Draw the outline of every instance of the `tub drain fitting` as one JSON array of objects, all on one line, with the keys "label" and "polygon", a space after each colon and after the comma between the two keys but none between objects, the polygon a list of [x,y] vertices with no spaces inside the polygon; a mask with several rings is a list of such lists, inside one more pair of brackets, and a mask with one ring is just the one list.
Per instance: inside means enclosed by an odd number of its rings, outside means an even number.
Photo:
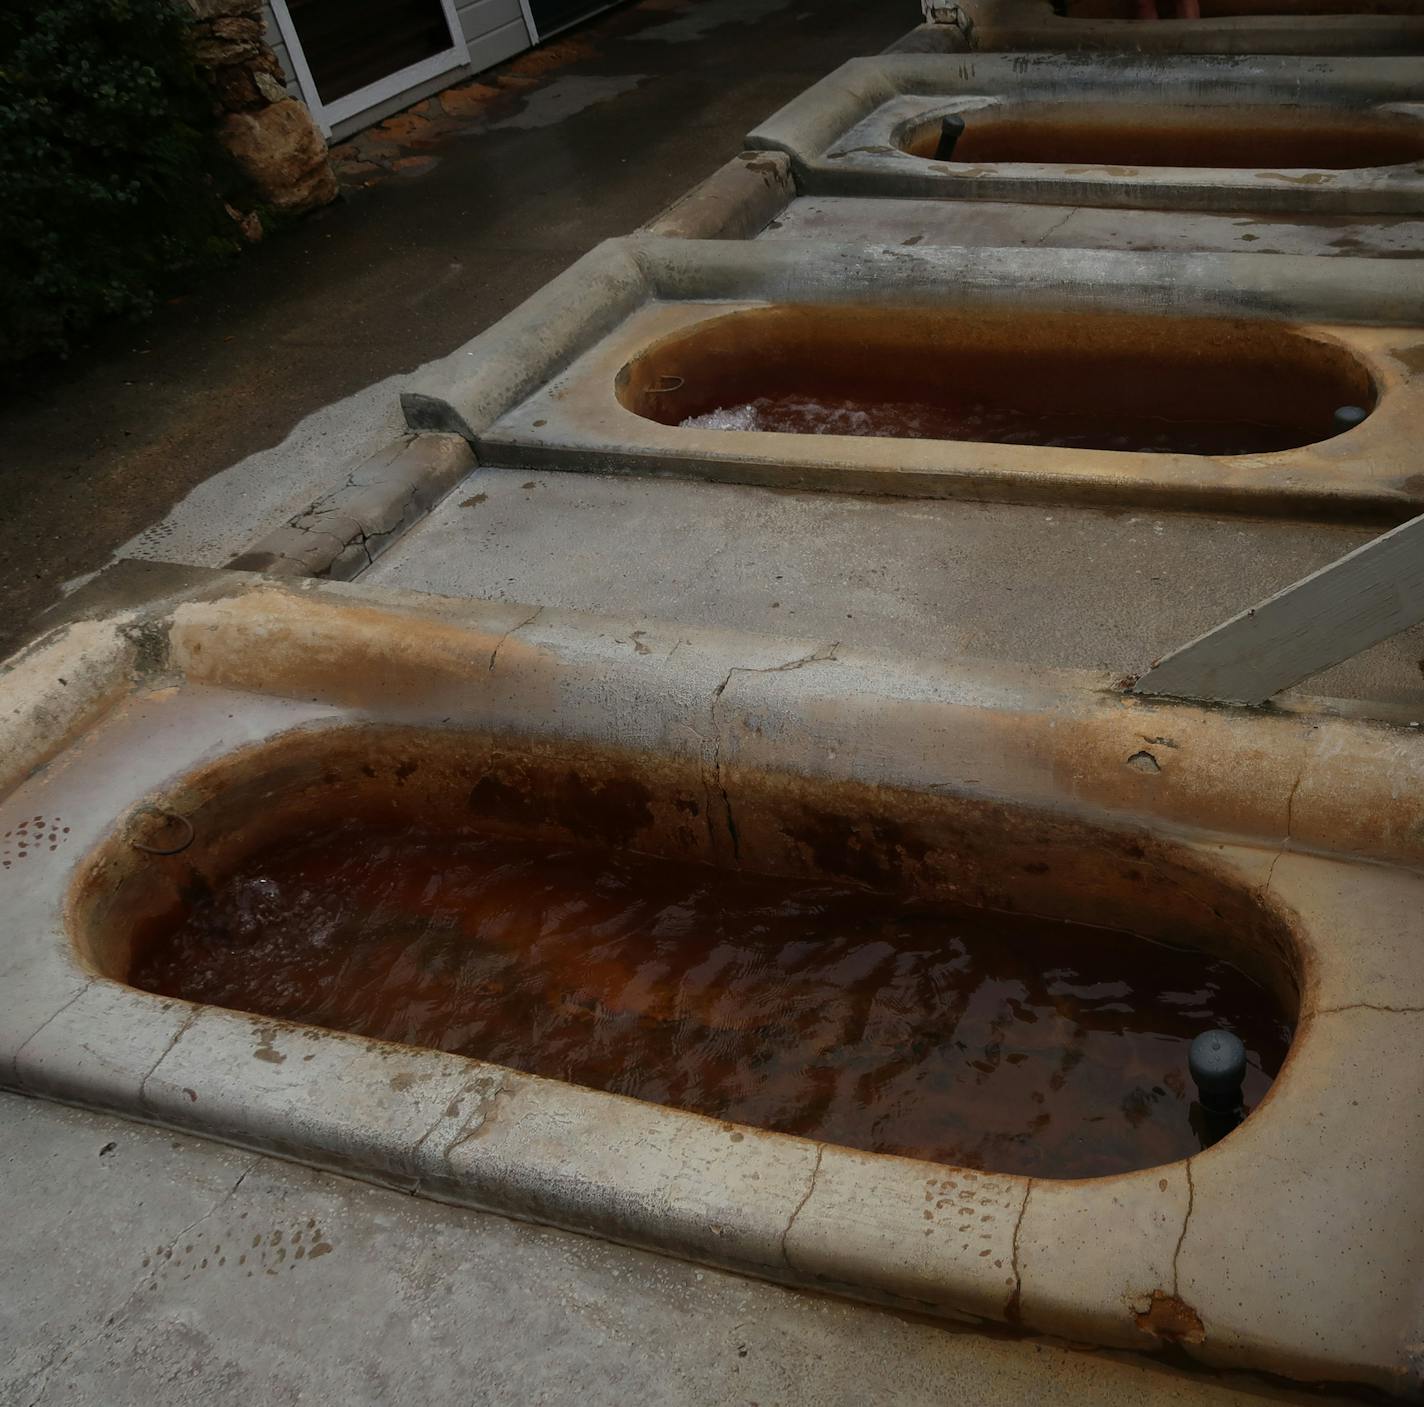
[{"label": "tub drain fitting", "polygon": [[1189,1112],[1189,1120],[1203,1148],[1209,1148],[1237,1127],[1244,1117],[1243,1083],[1246,1071],[1246,1050],[1241,1040],[1229,1031],[1214,1030],[1200,1033],[1190,1045],[1188,1060],[1189,1070],[1199,1093]]},{"label": "tub drain fitting", "polygon": [[1243,1084],[1247,1067],[1245,1046],[1237,1036],[1225,1030],[1212,1030],[1198,1035],[1190,1045],[1188,1061],[1190,1073],[1197,1087],[1200,1102],[1206,1110],[1221,1114],[1239,1112],[1243,1098]]}]

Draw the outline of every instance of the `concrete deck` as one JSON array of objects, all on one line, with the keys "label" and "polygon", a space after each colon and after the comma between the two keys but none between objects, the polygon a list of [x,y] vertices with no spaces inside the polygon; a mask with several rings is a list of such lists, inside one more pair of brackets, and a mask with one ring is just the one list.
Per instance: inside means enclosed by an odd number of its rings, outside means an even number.
[{"label": "concrete deck", "polygon": [[317,1402],[412,1407],[451,1403],[613,1407],[639,1402],[718,1407],[733,1403],[855,1407],[874,1400],[909,1407],[1018,1407],[1038,1401],[1066,1407],[1249,1407],[1270,1402],[1326,1406],[1339,1399],[1239,1377],[1185,1373],[1127,1356],[1087,1354],[1059,1342],[978,1334],[748,1279],[583,1237],[437,1204],[201,1140],[9,1095],[0,1095],[0,1173],[7,1191],[5,1255],[9,1265],[45,1265],[47,1274],[12,1277],[0,1304],[0,1402],[7,1407],[193,1407],[218,1401],[269,1405]]},{"label": "concrete deck", "polygon": [[[879,499],[690,482],[650,481],[592,474],[481,468],[472,474],[421,524],[362,574],[361,581],[448,595],[545,602],[551,606],[659,616],[688,623],[836,639],[858,647],[937,659],[982,658],[1136,673],[1160,654],[1374,536],[1367,528],[1040,506]],[[1311,694],[1379,700],[1424,710],[1424,629],[1405,633],[1312,680]]]}]

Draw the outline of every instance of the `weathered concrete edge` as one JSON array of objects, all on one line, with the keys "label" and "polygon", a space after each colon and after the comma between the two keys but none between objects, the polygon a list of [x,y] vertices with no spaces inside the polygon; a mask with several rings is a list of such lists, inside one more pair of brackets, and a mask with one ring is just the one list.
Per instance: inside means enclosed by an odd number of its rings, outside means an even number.
[{"label": "weathered concrete edge", "polygon": [[0,665],[0,694],[9,706],[0,708],[0,797],[52,757],[131,689],[134,675],[144,658],[143,612],[134,611],[99,620],[73,620],[51,627]]},{"label": "weathered concrete edge", "polygon": [[653,236],[689,239],[752,239],[796,196],[790,158],[778,151],[740,153],[642,227],[641,232]]},{"label": "weathered concrete edge", "polygon": [[472,443],[501,414],[557,374],[584,349],[606,333],[646,296],[649,281],[635,242],[625,238],[605,240],[502,319],[445,358],[420,370],[400,397],[411,430],[455,433]]},{"label": "weathered concrete edge", "polygon": [[[1100,250],[845,244],[827,240],[769,241],[691,240],[646,235],[627,237],[627,256],[642,269],[641,290],[647,297],[672,301],[772,301],[784,299],[847,303],[891,296],[954,305],[981,293],[1001,302],[1067,310],[1088,307],[1239,317],[1286,317],[1316,323],[1413,326],[1424,303],[1424,269],[1387,260],[1323,260],[1311,255],[1251,255]],[[507,334],[515,341],[522,328],[515,324]],[[485,335],[504,334],[502,323]]]},{"label": "weathered concrete edge", "polygon": [[745,135],[744,144],[747,149],[780,151],[791,159],[798,178],[803,177],[807,158],[825,152],[840,135],[903,91],[891,71],[895,60],[921,58],[916,55],[887,55],[852,59],[813,84]]},{"label": "weathered concrete edge", "polygon": [[318,498],[303,512],[278,529],[259,538],[226,564],[229,568],[278,575],[294,575],[350,579],[371,564],[404,531],[425,514],[476,464],[473,452],[462,436],[448,433],[420,433],[403,438],[363,460],[348,475],[345,483]]},{"label": "weathered concrete edge", "polygon": [[885,54],[935,54],[968,52],[969,47],[968,36],[955,25],[932,22],[926,22],[912,29],[881,51]]}]

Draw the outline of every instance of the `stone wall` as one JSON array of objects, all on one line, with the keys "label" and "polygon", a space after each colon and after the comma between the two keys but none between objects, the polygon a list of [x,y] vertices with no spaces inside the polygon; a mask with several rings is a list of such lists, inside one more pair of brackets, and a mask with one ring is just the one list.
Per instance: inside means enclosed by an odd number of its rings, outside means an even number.
[{"label": "stone wall", "polygon": [[[220,118],[219,132],[223,143],[265,204],[282,213],[299,213],[334,201],[339,191],[328,160],[326,143],[306,106],[288,94],[277,58],[265,41],[261,0],[186,0],[197,17],[194,52],[199,69],[211,85]],[[251,234],[255,221],[244,221],[244,230]]]}]

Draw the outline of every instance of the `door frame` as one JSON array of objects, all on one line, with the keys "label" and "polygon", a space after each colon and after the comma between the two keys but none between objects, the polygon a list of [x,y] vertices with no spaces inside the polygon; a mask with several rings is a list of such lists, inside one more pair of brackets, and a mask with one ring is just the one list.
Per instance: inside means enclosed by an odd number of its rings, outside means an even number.
[{"label": "door frame", "polygon": [[330,103],[322,102],[286,0],[270,0],[273,15],[287,48],[302,96],[322,133],[329,137],[334,126],[425,82],[468,64],[468,50],[453,0],[439,0],[452,41],[450,48],[385,76]]}]

